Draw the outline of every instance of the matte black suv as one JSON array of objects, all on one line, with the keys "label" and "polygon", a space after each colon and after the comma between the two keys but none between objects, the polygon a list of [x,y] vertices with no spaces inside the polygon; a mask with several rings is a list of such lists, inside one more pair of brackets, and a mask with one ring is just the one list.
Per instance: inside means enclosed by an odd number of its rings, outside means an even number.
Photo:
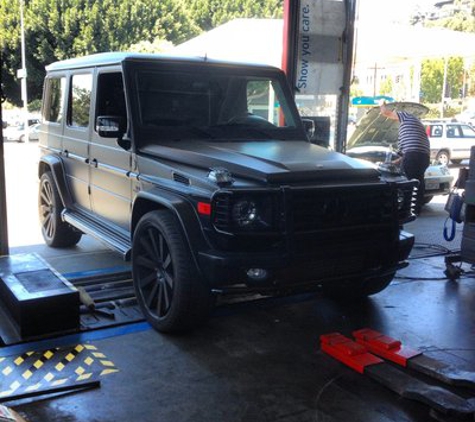
[{"label": "matte black suv", "polygon": [[412,200],[415,182],[402,179],[383,180],[380,173],[371,165],[309,143],[284,74],[276,68],[153,55],[107,53],[55,63],[48,66],[44,89],[43,116],[40,144],[42,155],[39,166],[39,208],[44,239],[52,247],[64,247],[76,244],[84,232],[94,236],[132,260],[133,279],[139,303],[149,322],[159,331],[173,331],[191,328],[205,320],[212,308],[216,294],[239,291],[253,291],[267,294],[298,291],[319,286],[330,296],[355,298],[379,292],[389,284],[397,270],[403,266],[413,244],[413,236],[401,230],[402,224],[413,219]]}]

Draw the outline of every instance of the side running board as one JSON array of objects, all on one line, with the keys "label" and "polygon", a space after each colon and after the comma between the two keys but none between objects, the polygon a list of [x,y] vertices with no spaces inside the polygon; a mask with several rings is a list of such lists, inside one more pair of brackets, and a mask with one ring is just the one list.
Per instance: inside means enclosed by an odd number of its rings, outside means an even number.
[{"label": "side running board", "polygon": [[112,249],[122,254],[123,258],[127,261],[130,257],[131,249],[131,241],[127,236],[112,230],[103,225],[98,223],[82,213],[70,210],[64,210],[62,214],[63,220],[85,233],[105,244]]}]

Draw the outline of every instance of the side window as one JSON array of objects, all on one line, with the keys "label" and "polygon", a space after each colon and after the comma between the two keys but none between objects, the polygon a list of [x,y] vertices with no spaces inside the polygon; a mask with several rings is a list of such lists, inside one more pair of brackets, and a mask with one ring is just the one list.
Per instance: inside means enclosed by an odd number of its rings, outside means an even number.
[{"label": "side window", "polygon": [[92,87],[92,74],[79,74],[72,76],[69,102],[68,125],[76,127],[89,127],[89,118]]},{"label": "side window", "polygon": [[433,137],[442,137],[442,126],[438,125],[432,125],[434,126],[430,126],[431,130],[430,136]]},{"label": "side window", "polygon": [[451,125],[447,125],[447,137],[450,138],[460,137],[460,134],[457,126]]},{"label": "side window", "polygon": [[268,80],[256,80],[247,82],[247,106],[248,112],[259,116],[277,126],[286,126],[285,122],[281,121],[283,115],[281,111],[279,100],[279,93],[275,91],[272,82]]},{"label": "side window", "polygon": [[465,137],[475,138],[475,131],[471,126],[465,125],[464,126],[460,126],[460,128],[462,132],[462,136]]},{"label": "side window", "polygon": [[45,88],[45,97],[43,111],[43,117],[45,121],[56,123],[61,123],[64,116],[64,96],[66,81],[66,77],[55,77],[46,79]]},{"label": "side window", "polygon": [[97,105],[95,115],[95,117],[100,116],[113,116],[126,118],[126,107],[122,74],[119,72],[114,73],[101,73],[98,78],[97,99]]}]

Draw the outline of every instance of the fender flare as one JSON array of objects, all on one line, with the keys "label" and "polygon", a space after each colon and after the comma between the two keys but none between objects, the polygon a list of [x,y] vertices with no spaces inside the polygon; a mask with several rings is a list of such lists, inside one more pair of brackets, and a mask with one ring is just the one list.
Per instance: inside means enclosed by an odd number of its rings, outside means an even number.
[{"label": "fender flare", "polygon": [[38,175],[39,179],[47,170],[51,172],[59,194],[62,204],[64,208],[71,208],[72,203],[73,203],[71,194],[66,180],[64,168],[61,158],[55,155],[45,155],[40,158],[38,170]]},{"label": "fender flare", "polygon": [[147,212],[140,209],[142,202],[153,203],[157,205],[156,209],[167,209],[175,216],[181,228],[185,240],[188,245],[197,269],[201,272],[198,265],[198,257],[199,251],[208,250],[210,246],[202,230],[202,226],[197,214],[190,203],[180,196],[172,193],[166,190],[155,187],[151,190],[139,192],[134,200],[132,213],[131,230],[131,237],[132,237],[139,219]]}]

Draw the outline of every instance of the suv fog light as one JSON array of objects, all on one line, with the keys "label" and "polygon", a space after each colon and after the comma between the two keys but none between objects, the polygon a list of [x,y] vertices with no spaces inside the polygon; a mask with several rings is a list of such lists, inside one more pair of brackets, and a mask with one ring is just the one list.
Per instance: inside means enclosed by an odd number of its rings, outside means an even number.
[{"label": "suv fog light", "polygon": [[259,268],[250,268],[252,269],[248,269],[246,273],[249,278],[255,281],[261,281],[265,280],[268,276],[269,274],[267,270]]}]

